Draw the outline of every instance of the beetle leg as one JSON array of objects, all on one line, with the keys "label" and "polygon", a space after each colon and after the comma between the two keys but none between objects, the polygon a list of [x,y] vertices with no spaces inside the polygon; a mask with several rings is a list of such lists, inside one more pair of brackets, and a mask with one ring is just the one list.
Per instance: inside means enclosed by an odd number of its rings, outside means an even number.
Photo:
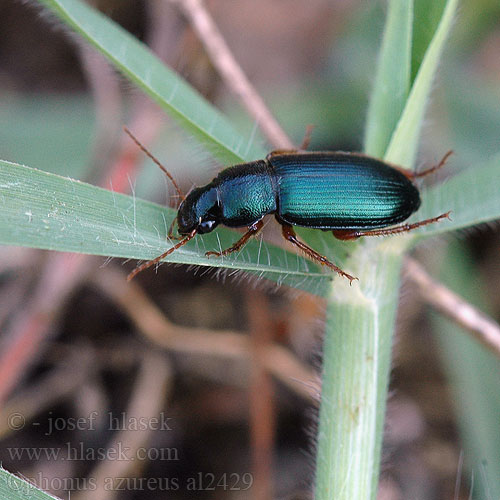
[{"label": "beetle leg", "polygon": [[132,280],[136,275],[154,265],[161,261],[164,258],[172,253],[176,250],[184,245],[189,241],[195,236],[197,231],[195,229],[185,237],[178,243],[159,256],[138,266],[135,270],[128,274],[127,281]]},{"label": "beetle leg", "polygon": [[308,149],[311,139],[312,132],[314,128],[314,125],[310,124],[306,126],[305,134],[299,149],[284,150],[280,149],[278,150],[274,150],[267,155],[267,159],[275,155],[296,154],[301,151],[305,151]]},{"label": "beetle leg", "polygon": [[413,172],[395,165],[390,165],[405,175],[408,179],[413,180],[424,177],[431,174],[435,172],[445,165],[450,156],[453,154],[453,150],[449,150],[443,157],[438,164],[431,167],[420,172]]},{"label": "beetle leg", "polygon": [[412,173],[412,179],[424,177],[435,172],[445,165],[450,156],[453,154],[453,150],[449,150],[443,157],[439,163],[438,164],[431,167],[420,172],[416,172]]},{"label": "beetle leg", "polygon": [[278,221],[282,227],[282,233],[285,239],[289,241],[298,247],[309,257],[313,260],[318,262],[322,265],[325,265],[330,268],[341,276],[342,276],[350,280],[351,285],[353,280],[358,280],[358,278],[350,275],[346,273],[341,269],[337,266],[331,262],[325,257],[320,254],[298,239],[296,234],[293,228],[290,224],[285,223],[278,219]]},{"label": "beetle leg", "polygon": [[356,239],[361,236],[360,232],[355,230],[351,230],[349,229],[347,230],[332,230],[332,233],[335,238],[345,241],[350,240]]},{"label": "beetle leg", "polygon": [[214,255],[218,257],[225,256],[229,254],[239,250],[247,242],[250,237],[254,235],[262,229],[263,225],[263,221],[259,220],[248,228],[247,232],[232,246],[220,252],[213,251],[209,251],[204,254],[207,256]]},{"label": "beetle leg", "polygon": [[447,212],[436,217],[428,219],[411,224],[405,224],[389,228],[368,231],[346,230],[331,230],[335,238],[342,240],[349,240],[356,239],[362,236],[382,236],[401,233],[410,231],[423,226],[437,222],[445,218],[449,218],[451,212]]},{"label": "beetle leg", "polygon": [[306,129],[304,137],[299,149],[304,151],[308,149],[311,139],[312,134],[314,127],[314,125],[310,124],[306,126]]}]

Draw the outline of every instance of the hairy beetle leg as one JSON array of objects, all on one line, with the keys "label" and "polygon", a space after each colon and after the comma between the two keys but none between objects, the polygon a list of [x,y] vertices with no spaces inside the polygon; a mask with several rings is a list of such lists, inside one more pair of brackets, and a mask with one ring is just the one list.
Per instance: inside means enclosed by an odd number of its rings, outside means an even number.
[{"label": "hairy beetle leg", "polygon": [[285,150],[280,149],[278,150],[274,150],[267,155],[268,159],[273,156],[279,155],[290,154],[296,154],[302,151],[306,151],[310,145],[312,134],[315,125],[310,124],[306,126],[305,134],[299,149]]},{"label": "hairy beetle leg", "polygon": [[315,125],[309,124],[306,127],[305,134],[302,142],[299,149],[304,151],[307,150],[310,144],[313,130]]},{"label": "hairy beetle leg", "polygon": [[325,265],[330,268],[341,276],[345,277],[349,280],[351,285],[353,280],[358,280],[358,278],[350,275],[346,273],[341,269],[326,258],[299,240],[292,226],[279,220],[278,221],[282,227],[282,233],[285,239],[289,241],[298,247],[308,256],[313,260],[318,262],[322,265]]},{"label": "hairy beetle leg", "polygon": [[391,166],[400,172],[412,181],[418,178],[425,177],[435,172],[444,166],[449,158],[453,154],[453,150],[449,150],[443,157],[439,163],[429,168],[419,172],[413,172],[399,166],[390,164]]},{"label": "hairy beetle leg", "polygon": [[412,173],[412,179],[424,177],[435,172],[445,165],[450,156],[453,154],[453,150],[449,150],[443,157],[439,163],[438,164],[431,167],[420,172],[416,172]]},{"label": "hairy beetle leg", "polygon": [[349,240],[356,239],[363,236],[382,236],[407,232],[439,221],[445,218],[450,219],[449,215],[452,212],[450,211],[436,217],[411,224],[405,224],[390,228],[367,231],[347,230],[331,230],[335,238],[342,240]]},{"label": "hairy beetle leg", "polygon": [[413,181],[414,179],[425,177],[435,172],[444,166],[447,162],[449,158],[453,153],[453,150],[449,150],[443,157],[439,163],[429,168],[419,172],[412,172],[406,169],[393,165],[392,166],[405,175],[409,179]]},{"label": "hairy beetle leg", "polygon": [[161,261],[164,258],[172,253],[176,250],[184,245],[189,241],[195,236],[197,231],[195,229],[185,237],[181,241],[159,256],[138,266],[135,270],[128,274],[127,281],[132,280],[136,275],[154,265]]},{"label": "hairy beetle leg", "polygon": [[207,256],[214,255],[218,257],[225,256],[229,254],[239,250],[248,240],[252,236],[258,233],[262,229],[263,225],[263,221],[259,219],[259,221],[250,226],[245,234],[231,247],[220,252],[213,251],[209,251],[204,254]]}]

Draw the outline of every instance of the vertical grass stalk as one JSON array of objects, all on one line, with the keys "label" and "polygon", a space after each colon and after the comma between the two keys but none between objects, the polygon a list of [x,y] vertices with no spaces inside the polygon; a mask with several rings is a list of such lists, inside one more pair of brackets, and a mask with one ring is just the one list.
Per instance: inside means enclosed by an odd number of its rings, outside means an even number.
[{"label": "vertical grass stalk", "polygon": [[[385,410],[391,361],[392,342],[398,298],[399,278],[402,257],[414,236],[406,235],[381,239],[370,238],[352,247],[352,254],[344,266],[360,279],[351,286],[334,279],[328,301],[326,336],[324,344],[322,396],[320,409],[316,474],[316,500],[366,500],[376,498],[377,490]],[[397,164],[411,167],[415,159],[424,112],[444,44],[451,27],[458,0],[449,0],[424,57],[407,100],[402,107],[402,100],[407,95],[411,61],[411,38],[413,19],[413,2],[391,0],[376,80],[368,114],[365,146],[373,153],[381,155],[389,143],[385,159]],[[400,115],[386,112],[391,106],[400,111]],[[399,77],[391,80],[393,69]],[[387,82],[391,82],[391,92],[387,92]]]},{"label": "vertical grass stalk", "polygon": [[[316,495],[317,500],[349,500],[374,498],[377,488],[385,405],[390,367],[392,336],[396,311],[401,257],[397,252],[389,252],[387,248],[374,249],[368,253],[370,258],[359,262],[354,272],[362,278],[362,282],[351,287],[337,283],[332,286],[327,308],[327,326],[324,346],[322,396],[318,440]],[[363,249],[356,253],[360,259]]]}]

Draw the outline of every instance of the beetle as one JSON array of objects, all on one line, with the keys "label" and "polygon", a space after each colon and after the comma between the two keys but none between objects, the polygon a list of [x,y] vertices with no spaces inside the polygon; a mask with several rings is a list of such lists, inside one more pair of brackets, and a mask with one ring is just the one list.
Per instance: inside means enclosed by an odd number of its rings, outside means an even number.
[{"label": "beetle", "polygon": [[[127,280],[162,260],[199,234],[210,233],[220,224],[230,227],[247,227],[246,231],[236,243],[223,251],[206,251],[207,256],[225,256],[241,249],[249,239],[262,229],[264,216],[273,214],[282,228],[283,237],[295,245],[314,261],[328,267],[351,282],[357,278],[345,272],[299,239],[292,226],[299,226],[329,231],[338,239],[349,240],[365,236],[379,236],[405,232],[449,218],[449,212],[416,223],[396,225],[404,221],[420,207],[421,201],[419,192],[413,181],[434,172],[445,164],[452,151],[448,151],[439,164],[419,173],[413,173],[364,154],[341,152],[307,152],[303,150],[273,151],[264,159],[236,165],[224,169],[206,186],[194,188],[185,196],[171,175],[151,153],[125,128],[129,136],[166,174],[173,183],[182,200],[169,231],[169,237],[180,241],[158,257],[139,266],[127,276]],[[177,222],[179,238],[173,236],[173,225]],[[308,143],[307,134],[303,146]]]}]

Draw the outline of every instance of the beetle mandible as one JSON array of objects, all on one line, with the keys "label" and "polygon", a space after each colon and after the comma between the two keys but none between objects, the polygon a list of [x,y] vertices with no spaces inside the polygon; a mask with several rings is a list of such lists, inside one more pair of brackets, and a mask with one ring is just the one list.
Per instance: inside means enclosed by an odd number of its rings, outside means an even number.
[{"label": "beetle mandible", "polygon": [[[419,192],[413,181],[434,172],[445,164],[452,151],[448,152],[437,165],[418,173],[413,173],[363,154],[340,152],[304,152],[308,139],[307,135],[300,150],[273,151],[264,159],[236,165],[224,169],[207,185],[193,189],[185,196],[171,175],[125,126],[128,135],[169,177],[182,200],[169,231],[169,237],[180,241],[158,257],[139,266],[127,276],[127,281],[157,263],[191,240],[195,235],[211,232],[220,224],[230,227],[247,227],[247,231],[234,245],[220,252],[208,251],[206,255],[224,256],[241,249],[250,238],[262,229],[264,216],[273,214],[281,226],[284,238],[295,245],[314,261],[328,267],[351,282],[357,278],[345,272],[299,239],[292,226],[299,226],[331,231],[335,237],[344,240],[356,239],[362,236],[378,236],[407,232],[449,217],[450,212],[415,223],[395,225],[404,221],[419,208],[421,201]],[[176,221],[181,239],[173,236],[173,226]]]}]

